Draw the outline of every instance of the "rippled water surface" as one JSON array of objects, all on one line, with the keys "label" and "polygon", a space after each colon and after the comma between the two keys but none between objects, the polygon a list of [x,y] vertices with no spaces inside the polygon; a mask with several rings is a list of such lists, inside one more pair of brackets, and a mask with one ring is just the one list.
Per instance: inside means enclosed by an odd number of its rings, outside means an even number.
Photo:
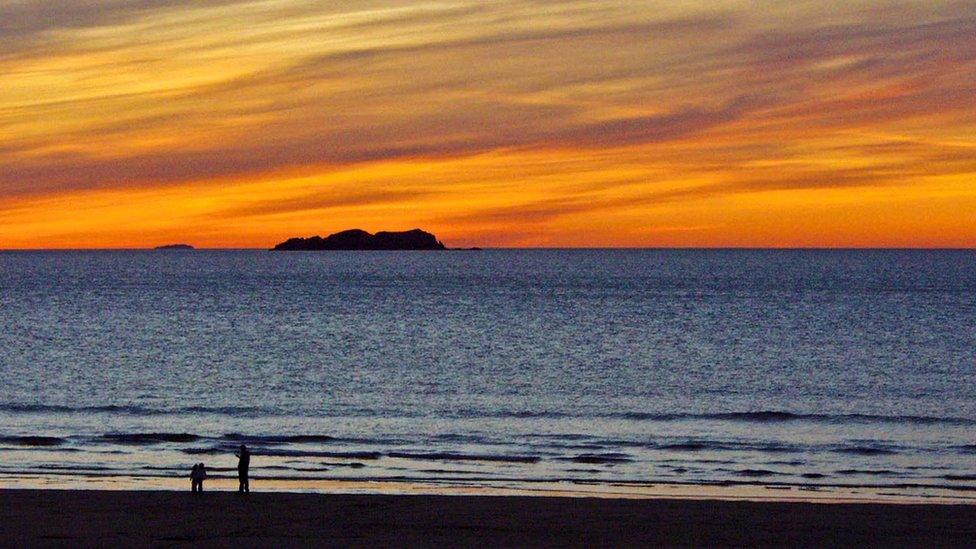
[{"label": "rippled water surface", "polygon": [[253,447],[252,476],[260,478],[352,478],[491,483],[550,481],[613,483],[758,483],[803,486],[880,486],[898,489],[976,490],[976,253],[961,251],[800,251],[490,250],[430,253],[376,252],[275,253],[260,251],[136,252],[9,252],[0,257],[0,477],[185,476],[191,463],[205,460],[215,473],[235,465],[230,450],[243,441]]}]

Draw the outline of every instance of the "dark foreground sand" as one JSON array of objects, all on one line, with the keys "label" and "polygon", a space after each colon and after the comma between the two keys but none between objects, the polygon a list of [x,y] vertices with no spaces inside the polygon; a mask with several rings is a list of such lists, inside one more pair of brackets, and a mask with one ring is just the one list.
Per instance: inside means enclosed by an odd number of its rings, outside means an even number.
[{"label": "dark foreground sand", "polygon": [[680,545],[713,546],[733,545],[902,546],[976,546],[976,506],[774,503],[675,500],[623,500],[523,497],[276,494],[255,493],[245,497],[221,491],[196,496],[177,492],[130,492],[0,490],[0,544],[7,546],[261,546],[282,547],[318,545],[351,546],[589,546]]}]

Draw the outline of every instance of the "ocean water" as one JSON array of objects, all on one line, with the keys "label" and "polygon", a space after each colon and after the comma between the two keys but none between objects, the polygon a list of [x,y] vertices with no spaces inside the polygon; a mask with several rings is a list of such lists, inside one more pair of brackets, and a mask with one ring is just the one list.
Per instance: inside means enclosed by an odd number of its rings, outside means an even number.
[{"label": "ocean water", "polygon": [[607,487],[645,484],[760,485],[816,490],[849,487],[976,496],[976,253],[967,251],[549,250],[489,250],[456,252],[293,252],[240,251],[0,252],[0,478],[56,485],[84,478],[150,479],[187,476],[191,464],[203,460],[218,476],[234,468],[233,448],[244,441],[253,449],[252,478],[305,480],[338,479],[514,486],[543,482]]}]

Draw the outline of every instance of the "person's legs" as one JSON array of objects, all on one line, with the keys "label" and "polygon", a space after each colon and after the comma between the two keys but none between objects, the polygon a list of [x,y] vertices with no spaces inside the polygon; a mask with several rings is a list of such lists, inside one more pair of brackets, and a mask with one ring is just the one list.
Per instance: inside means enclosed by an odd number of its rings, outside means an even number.
[{"label": "person's legs", "polygon": [[239,480],[239,493],[243,493],[245,490],[245,486],[247,481],[246,478],[246,472],[240,469],[238,470]]},{"label": "person's legs", "polygon": [[243,487],[245,492],[249,494],[249,482],[248,473],[245,471],[243,475]]}]

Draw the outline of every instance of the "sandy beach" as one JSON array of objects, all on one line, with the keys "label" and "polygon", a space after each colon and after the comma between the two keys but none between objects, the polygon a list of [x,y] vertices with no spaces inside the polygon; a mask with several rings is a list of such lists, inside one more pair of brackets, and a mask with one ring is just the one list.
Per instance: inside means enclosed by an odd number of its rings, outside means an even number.
[{"label": "sandy beach", "polygon": [[134,491],[0,490],[0,542],[5,546],[289,546],[521,546],[835,546],[840,545],[971,546],[976,537],[976,506],[958,505],[839,504],[670,500],[625,500],[578,498],[459,496],[343,495],[284,493],[255,493],[244,497],[231,492],[211,492],[196,496],[186,492]]}]

